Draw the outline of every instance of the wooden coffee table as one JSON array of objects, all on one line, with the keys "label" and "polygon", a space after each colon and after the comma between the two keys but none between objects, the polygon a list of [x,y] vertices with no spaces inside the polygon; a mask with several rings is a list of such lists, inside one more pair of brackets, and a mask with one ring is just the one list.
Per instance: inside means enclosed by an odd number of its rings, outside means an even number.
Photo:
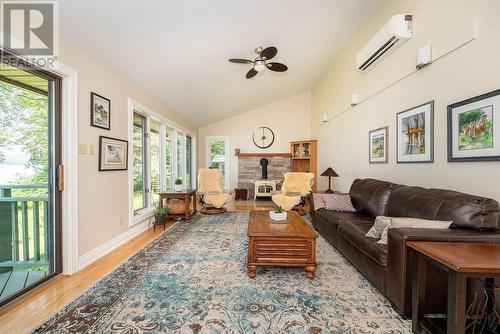
[{"label": "wooden coffee table", "polygon": [[283,223],[273,223],[269,216],[269,211],[265,210],[252,210],[249,215],[248,236],[248,276],[255,279],[257,266],[275,266],[298,267],[305,267],[307,277],[314,278],[316,270],[316,240],[317,236],[314,230],[308,225],[303,220],[297,212],[293,211],[288,211],[288,220],[291,222]]}]

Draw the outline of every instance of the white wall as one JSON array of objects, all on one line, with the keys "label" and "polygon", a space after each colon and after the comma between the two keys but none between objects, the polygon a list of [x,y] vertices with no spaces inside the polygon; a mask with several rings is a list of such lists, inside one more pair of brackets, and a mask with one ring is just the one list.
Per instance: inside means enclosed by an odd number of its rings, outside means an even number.
[{"label": "white wall", "polygon": [[[128,140],[128,101],[129,97],[166,117],[177,124],[196,133],[197,128],[181,116],[165,106],[108,66],[100,61],[93,55],[61,35],[59,60],[63,63],[75,69],[78,73],[78,144],[90,144],[94,146],[94,155],[78,155],[78,188],[79,256],[85,255],[98,247],[130,230],[128,222],[129,214],[129,202],[128,175],[126,171],[98,172],[98,139],[100,135]],[[90,91],[111,99],[111,130],[109,131],[90,126]]]},{"label": "white wall", "polygon": [[[231,176],[230,181],[230,187],[234,189],[237,185],[238,175],[238,160],[234,153],[235,148],[239,148],[242,153],[257,152],[290,152],[289,142],[293,140],[310,139],[310,93],[306,92],[265,106],[264,106],[218,122],[199,128],[198,154],[199,168],[206,168],[206,136],[228,136],[230,141],[230,172]],[[266,126],[272,129],[275,135],[275,140],[272,146],[267,149],[260,149],[255,146],[252,141],[252,134],[259,126]]]},{"label": "white wall", "polygon": [[[457,190],[490,197],[500,200],[500,162],[447,163],[447,105],[500,88],[500,16],[500,0],[407,0],[384,0],[373,15],[364,22],[357,33],[334,60],[329,68],[313,88],[311,94],[312,111],[311,133],[319,138],[319,171],[331,165],[341,177],[334,181],[339,190],[347,191],[354,178],[363,177],[373,177],[401,183]],[[396,164],[396,113],[421,104],[435,99],[435,164]],[[355,67],[355,54],[391,16],[399,13],[412,13],[414,17],[414,37],[366,74],[358,72]],[[361,99],[367,97],[414,70],[416,49],[432,43],[434,57],[440,56],[472,37],[474,18],[478,23],[478,36],[476,40],[443,58],[322,126],[321,117],[325,112],[332,116],[343,111],[349,106],[351,93],[358,93]],[[373,165],[368,164],[368,131],[389,125],[389,164]],[[320,180],[320,185],[325,186],[325,180]]]}]

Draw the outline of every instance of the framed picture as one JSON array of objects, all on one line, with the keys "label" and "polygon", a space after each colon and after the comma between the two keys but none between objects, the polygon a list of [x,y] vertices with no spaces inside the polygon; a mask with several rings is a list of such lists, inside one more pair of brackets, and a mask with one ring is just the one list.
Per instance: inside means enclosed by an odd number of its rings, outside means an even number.
[{"label": "framed picture", "polygon": [[498,119],[500,116],[500,89],[488,93],[453,104],[448,106],[448,162],[471,161],[500,161],[500,122]]},{"label": "framed picture", "polygon": [[404,111],[397,114],[397,163],[432,163],[434,159],[434,140],[433,136],[434,128],[434,101],[429,102]]},{"label": "framed picture", "polygon": [[106,98],[95,93],[91,92],[91,106],[90,125],[96,127],[104,129],[110,130],[111,104],[110,100]]},{"label": "framed picture", "polygon": [[375,164],[376,163],[388,163],[388,126],[376,129],[369,132],[369,163]]},{"label": "framed picture", "polygon": [[128,166],[128,141],[112,138],[103,136],[99,136],[99,171],[112,171],[127,170]]}]

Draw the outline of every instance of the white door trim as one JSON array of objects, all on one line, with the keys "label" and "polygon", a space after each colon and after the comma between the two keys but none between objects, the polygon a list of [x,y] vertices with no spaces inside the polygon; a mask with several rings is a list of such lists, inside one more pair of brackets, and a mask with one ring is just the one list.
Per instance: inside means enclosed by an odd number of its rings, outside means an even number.
[{"label": "white door trim", "polygon": [[62,142],[62,163],[65,169],[64,178],[65,189],[62,193],[62,266],[62,273],[65,275],[71,275],[79,271],[78,240],[78,162],[77,147],[78,129],[77,114],[78,110],[77,105],[78,96],[77,85],[77,71],[59,62],[56,62],[54,73],[62,77],[62,95],[61,116],[62,134],[61,138]]}]

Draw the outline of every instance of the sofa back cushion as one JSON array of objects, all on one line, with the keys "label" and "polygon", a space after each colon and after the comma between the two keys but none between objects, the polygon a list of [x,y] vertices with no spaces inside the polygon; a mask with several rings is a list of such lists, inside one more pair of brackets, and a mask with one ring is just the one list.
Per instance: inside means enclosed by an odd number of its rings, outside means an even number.
[{"label": "sofa back cushion", "polygon": [[388,200],[387,216],[398,217],[410,217],[433,220],[448,221],[454,221],[450,228],[461,228],[479,230],[491,230],[499,228],[498,224],[500,213],[500,207],[498,202],[494,200],[449,190],[437,189],[428,189],[410,186],[394,185]]},{"label": "sofa back cushion", "polygon": [[351,198],[351,201],[354,207],[358,212],[372,217],[381,216],[387,216],[387,206],[388,200],[393,184],[388,182],[372,179],[356,179],[353,183],[350,189],[349,194]]}]

